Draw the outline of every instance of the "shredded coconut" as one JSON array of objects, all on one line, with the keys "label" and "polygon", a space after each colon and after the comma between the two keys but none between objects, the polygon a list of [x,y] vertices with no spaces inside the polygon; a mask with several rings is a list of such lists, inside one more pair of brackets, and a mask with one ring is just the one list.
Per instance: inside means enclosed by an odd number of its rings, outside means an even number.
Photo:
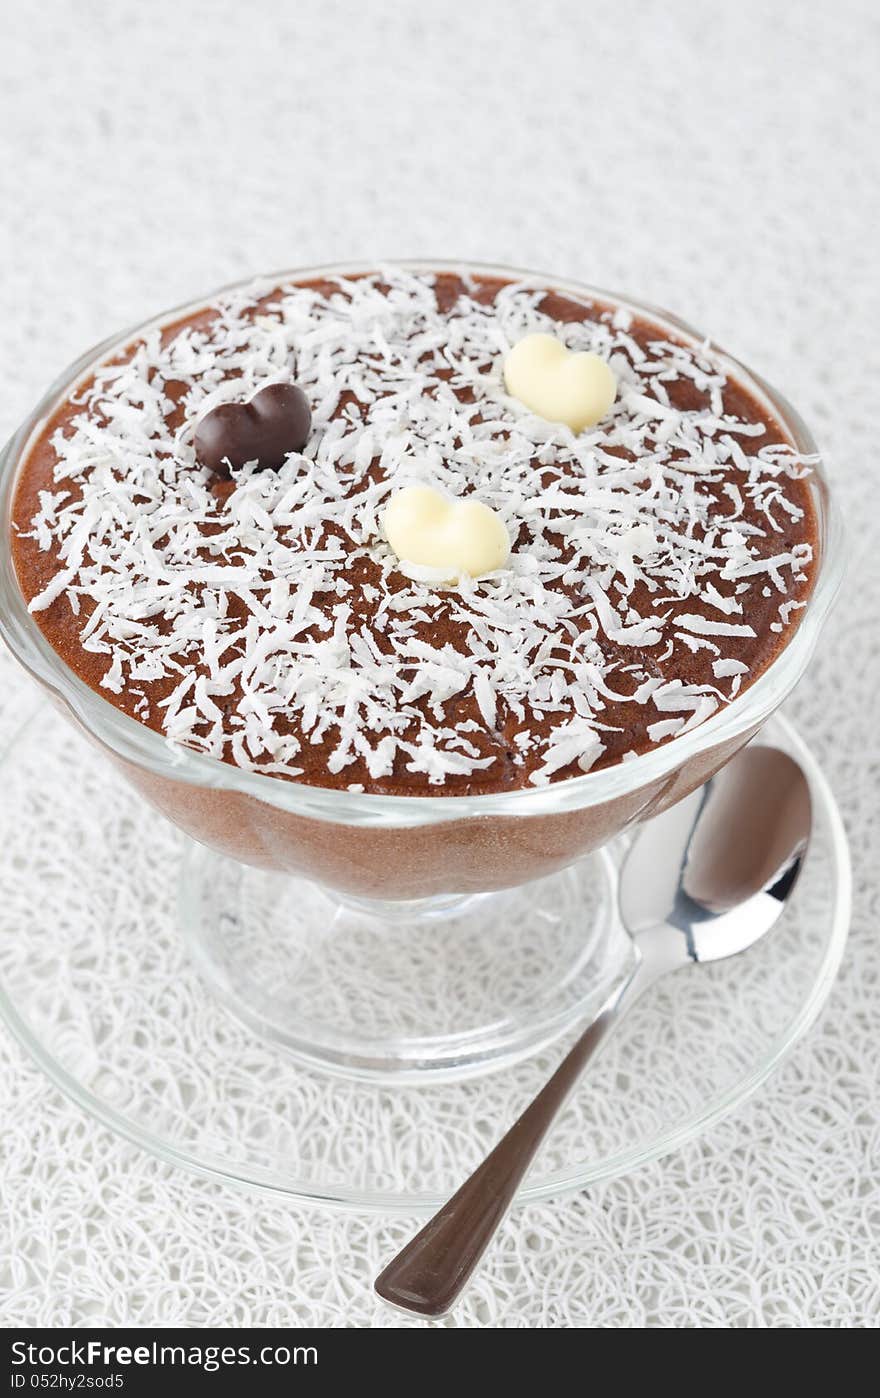
[{"label": "shredded coconut", "polygon": [[[448,310],[438,309],[434,276],[391,267],[329,288],[253,285],[218,298],[209,316],[167,335],[150,328],[119,362],[99,365],[71,424],[54,435],[56,491],[43,491],[29,534],[59,567],[29,608],[44,615],[63,594],[81,620],[82,647],[108,660],[101,684],[114,695],[137,689],[139,716],[154,711],[167,738],[252,769],[297,777],[309,746],[326,752],[326,770],[354,789],[400,770],[434,783],[489,773],[501,747],[534,784],[594,765],[608,748],[608,704],[641,707],[644,740],[657,743],[696,724],[737,693],[750,667],[724,650],[757,635],[748,620],[750,594],[780,603],[770,629],[781,632],[801,605],[812,555],[800,497],[789,485],[810,467],[786,443],[766,442],[764,423],[741,420],[728,409],[726,377],[709,346],[634,339],[630,315],[592,308],[594,318],[557,325],[541,310],[545,292],[521,283],[503,286],[489,304],[473,283]],[[473,492],[501,515],[515,544],[507,569],[451,587],[400,569],[381,535],[381,512],[391,489],[427,482],[455,496]],[[193,458],[193,427],[202,412],[294,376],[313,405],[313,430],[307,445],[276,470],[241,469],[226,493]],[[608,419],[579,435],[536,417],[504,393],[503,353],[524,334],[548,330],[609,360],[620,382],[619,397]],[[667,681],[670,667],[705,651],[710,683]],[[700,407],[675,408],[669,389],[688,380],[702,396]]]}]

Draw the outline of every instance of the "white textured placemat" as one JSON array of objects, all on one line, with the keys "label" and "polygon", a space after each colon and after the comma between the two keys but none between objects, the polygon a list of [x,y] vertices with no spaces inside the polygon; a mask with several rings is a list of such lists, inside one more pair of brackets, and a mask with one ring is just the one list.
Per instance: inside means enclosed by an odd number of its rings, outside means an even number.
[{"label": "white textured placemat", "polygon": [[[880,1034],[880,793],[876,403],[880,373],[880,277],[877,270],[880,14],[872,0],[769,6],[762,0],[616,0],[616,5],[498,0],[427,7],[397,0],[191,3],[71,0],[4,9],[0,47],[0,431],[12,430],[56,370],[106,333],[248,272],[349,257],[445,255],[533,265],[655,299],[706,327],[795,401],[816,431],[851,521],[851,570],[845,600],[788,712],[825,763],[848,823],[856,871],[856,911],[847,962],[823,1019],[755,1101],[680,1154],[581,1196],[516,1213],[451,1325],[550,1326],[876,1326],[880,1320]],[[373,1302],[369,1280],[410,1226],[301,1209],[177,1173],[111,1136],[58,1096],[4,1031],[0,1036],[0,1316],[5,1325],[417,1325]],[[0,701],[13,703],[28,682],[0,657]]]}]

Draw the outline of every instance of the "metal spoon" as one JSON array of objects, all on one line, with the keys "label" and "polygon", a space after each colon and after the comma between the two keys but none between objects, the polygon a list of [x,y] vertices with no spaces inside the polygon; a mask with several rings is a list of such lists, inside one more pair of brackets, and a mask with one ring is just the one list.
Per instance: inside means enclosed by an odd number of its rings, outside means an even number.
[{"label": "metal spoon", "polygon": [[628,978],[615,989],[551,1078],[495,1148],[456,1193],[386,1267],[375,1282],[376,1293],[395,1306],[427,1316],[446,1314],[461,1292],[506,1213],[544,1138],[587,1064],[629,1008],[659,977],[690,963],[719,960],[743,951],[764,936],[777,920],[797,878],[811,829],[811,804],[808,783],[796,761],[778,749],[754,745],[744,750],[701,788],[646,825],[637,836],[623,865],[619,898],[622,921],[633,938],[634,966]]}]

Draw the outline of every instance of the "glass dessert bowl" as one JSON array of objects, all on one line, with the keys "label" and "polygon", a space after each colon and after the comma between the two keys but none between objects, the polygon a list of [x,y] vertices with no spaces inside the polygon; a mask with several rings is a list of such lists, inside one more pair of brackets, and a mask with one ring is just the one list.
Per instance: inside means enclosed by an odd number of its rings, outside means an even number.
[{"label": "glass dessert bowl", "polygon": [[[813,466],[807,483],[816,519],[817,557],[813,582],[799,621],[768,666],[734,698],[697,726],[627,760],[544,785],[472,795],[389,795],[280,780],[175,744],[120,709],[79,676],[41,632],[19,586],[11,545],[14,488],[28,449],[56,407],[97,362],[132,342],[131,330],[91,350],[65,372],[7,445],[1,463],[2,551],[0,558],[0,631],[18,659],[65,713],[117,764],[142,795],[195,841],[180,888],[179,916],[193,956],[226,1005],[257,1031],[308,1061],[342,1072],[406,1077],[472,1072],[522,1055],[553,1038],[603,994],[626,952],[616,933],[613,843],[633,824],[657,814],[706,780],[760,729],[802,676],[839,585],[843,566],[841,526],[820,466]],[[477,276],[524,280],[564,295],[618,307],[696,345],[703,337],[669,313],[591,288],[502,268],[468,266]],[[713,356],[783,428],[799,455],[815,458],[816,446],[798,415],[772,388],[731,358],[713,349]],[[359,1022],[357,984],[380,976],[387,984],[388,1016],[384,1024]],[[367,269],[330,267],[285,274],[275,281],[355,275]],[[156,325],[178,322],[205,303],[199,302],[157,318]],[[422,270],[443,269],[435,259]]]}]

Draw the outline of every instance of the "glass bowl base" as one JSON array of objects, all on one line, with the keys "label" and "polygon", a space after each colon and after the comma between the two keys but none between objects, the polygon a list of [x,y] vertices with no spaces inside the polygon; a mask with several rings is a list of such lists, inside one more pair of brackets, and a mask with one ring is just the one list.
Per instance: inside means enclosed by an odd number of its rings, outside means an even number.
[{"label": "glass bowl base", "polygon": [[[199,906],[207,875],[235,879],[146,804],[109,762],[47,705],[36,709],[27,695],[25,725],[4,727],[0,771],[0,1017],[56,1085],[92,1117],[167,1162],[294,1199],[411,1216],[442,1203],[479,1163],[552,1073],[581,1016],[557,1040],[464,1078],[427,1071],[396,1081],[317,1070],[227,1010],[196,966],[181,933],[181,888]],[[850,874],[845,834],[832,796],[814,757],[789,724],[775,717],[758,740],[780,744],[801,762],[811,784],[814,824],[809,853],[791,903],[770,936],[741,957],[669,976],[631,1011],[567,1103],[520,1191],[520,1200],[544,1198],[625,1173],[682,1145],[750,1096],[804,1033],[827,998],[845,943],[850,911]],[[415,1030],[435,1041],[449,1030],[454,995],[462,995],[470,1018],[454,1021],[466,1031],[485,1030],[506,989],[532,995],[533,1007],[579,964],[564,933],[549,938],[555,978],[538,965],[528,974],[525,933],[519,932],[520,964],[515,976],[499,956],[498,981],[472,993],[455,961],[432,960],[428,984],[441,989],[440,965],[454,977],[438,1013],[427,995],[382,1006],[374,989],[371,1020],[355,1019],[358,1034],[404,1039]],[[456,937],[455,917],[472,917],[478,938],[478,901],[405,937],[392,933],[398,955],[415,956],[415,970],[397,967],[401,985],[417,986],[429,953]],[[270,889],[263,875],[243,870],[240,889]],[[340,1013],[320,1009],[323,1032],[346,1025]],[[600,858],[617,866],[627,846],[623,840],[609,846]],[[308,1023],[314,1052],[316,1007],[298,1002]],[[584,947],[601,920],[581,929]],[[340,1004],[351,1008],[349,975]],[[549,1014],[542,1032],[554,1033]]]},{"label": "glass bowl base", "polygon": [[597,1008],[628,959],[628,946],[616,926],[616,865],[609,852],[599,852],[560,873],[513,889],[471,897],[388,903],[339,897],[306,880],[245,866],[194,844],[183,864],[178,903],[180,922],[193,963],[222,1004],[255,1032],[307,1064],[344,1075],[392,1082],[465,1077],[512,1062],[542,1047]]}]

